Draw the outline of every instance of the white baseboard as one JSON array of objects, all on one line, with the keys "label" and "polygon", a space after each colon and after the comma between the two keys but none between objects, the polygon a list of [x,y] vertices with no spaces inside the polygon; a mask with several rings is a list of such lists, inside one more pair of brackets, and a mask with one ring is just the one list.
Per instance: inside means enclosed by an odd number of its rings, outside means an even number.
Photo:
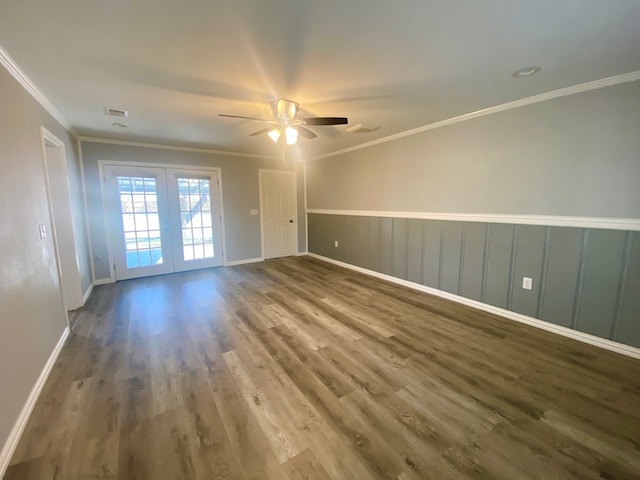
[{"label": "white baseboard", "polygon": [[240,260],[228,261],[224,263],[224,266],[233,266],[260,262],[264,261],[264,257],[255,257],[257,258],[242,259]]},{"label": "white baseboard", "polygon": [[94,286],[109,284],[114,283],[117,281],[113,278],[107,278],[103,279],[97,279],[92,282]]},{"label": "white baseboard", "polygon": [[409,281],[356,266],[312,253],[308,253],[311,257],[368,275],[440,297],[522,323],[586,343],[627,356],[640,359],[640,349],[561,326],[481,302]]},{"label": "white baseboard", "polygon": [[296,256],[304,256],[309,255],[309,252],[305,251],[303,252],[298,252],[297,251]]},{"label": "white baseboard", "polygon": [[82,300],[82,307],[86,303],[89,297],[92,292],[94,287],[94,283],[91,283],[87,290],[83,295]]},{"label": "white baseboard", "polygon": [[41,372],[28,397],[0,453],[0,479],[4,476],[26,425],[37,401],[56,361],[58,356],[64,345],[69,334],[69,328],[66,327]]}]

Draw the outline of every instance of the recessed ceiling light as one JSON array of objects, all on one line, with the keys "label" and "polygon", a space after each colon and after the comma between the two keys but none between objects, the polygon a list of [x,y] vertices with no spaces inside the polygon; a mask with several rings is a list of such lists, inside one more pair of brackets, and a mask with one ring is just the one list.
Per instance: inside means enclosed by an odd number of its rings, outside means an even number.
[{"label": "recessed ceiling light", "polygon": [[515,78],[521,78],[530,76],[536,74],[541,71],[542,68],[538,66],[531,66],[520,69],[511,75]]},{"label": "recessed ceiling light", "polygon": [[118,122],[114,122],[111,124],[115,127],[122,128],[126,128],[130,125],[124,123]]}]

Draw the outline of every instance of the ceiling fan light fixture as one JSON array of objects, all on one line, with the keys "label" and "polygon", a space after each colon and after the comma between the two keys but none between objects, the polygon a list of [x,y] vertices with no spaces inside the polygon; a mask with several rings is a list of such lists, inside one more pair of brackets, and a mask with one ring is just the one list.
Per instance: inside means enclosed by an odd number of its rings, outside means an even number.
[{"label": "ceiling fan light fixture", "polygon": [[292,145],[296,143],[298,138],[298,130],[292,127],[287,127],[285,131],[285,133],[286,141],[287,145]]},{"label": "ceiling fan light fixture", "polygon": [[274,129],[268,132],[268,135],[274,143],[277,143],[281,135],[281,130],[278,128],[274,128]]}]

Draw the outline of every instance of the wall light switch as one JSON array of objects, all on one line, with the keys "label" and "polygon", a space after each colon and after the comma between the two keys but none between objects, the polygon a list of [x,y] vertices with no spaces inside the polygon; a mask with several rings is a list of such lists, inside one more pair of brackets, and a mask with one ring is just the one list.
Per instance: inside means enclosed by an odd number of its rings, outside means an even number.
[{"label": "wall light switch", "polygon": [[523,277],[522,286],[523,289],[532,290],[532,278],[528,277]]},{"label": "wall light switch", "polygon": [[334,246],[337,247],[339,246],[339,243],[337,239],[334,243]]},{"label": "wall light switch", "polygon": [[44,224],[39,224],[39,233],[40,239],[45,239],[47,238],[47,234],[46,227]]},{"label": "wall light switch", "polygon": [[250,209],[250,215],[253,216],[258,216],[259,214],[259,210],[257,209]]}]

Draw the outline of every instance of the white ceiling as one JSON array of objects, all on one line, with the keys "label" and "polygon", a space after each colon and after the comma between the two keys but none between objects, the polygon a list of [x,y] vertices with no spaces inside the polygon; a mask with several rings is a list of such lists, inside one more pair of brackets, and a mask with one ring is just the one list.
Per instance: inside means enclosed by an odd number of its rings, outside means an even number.
[{"label": "white ceiling", "polygon": [[[248,137],[249,133],[264,126],[258,122],[217,117],[218,112],[269,118],[268,102],[279,97],[300,102],[302,115],[348,116],[350,125],[365,122],[382,126],[370,134],[347,133],[344,127],[312,127],[319,137],[313,140],[301,139],[296,147],[305,157],[330,152],[487,107],[592,80],[640,70],[640,1],[636,0],[396,0],[108,0],[1,0],[0,44],[80,135],[126,140],[201,147],[238,152],[277,155],[277,148],[266,136]],[[105,105],[130,110],[129,129],[112,127],[115,118],[104,115]],[[541,74],[516,80],[511,73],[528,65],[541,65]]]}]

